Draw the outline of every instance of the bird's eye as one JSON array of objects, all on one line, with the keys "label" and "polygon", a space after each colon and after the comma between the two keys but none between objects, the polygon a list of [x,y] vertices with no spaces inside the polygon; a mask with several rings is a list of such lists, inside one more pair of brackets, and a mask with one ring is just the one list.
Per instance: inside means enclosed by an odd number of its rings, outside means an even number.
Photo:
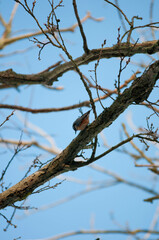
[{"label": "bird's eye", "polygon": [[75,126],[75,122],[72,127],[73,127],[74,130],[76,130]]}]

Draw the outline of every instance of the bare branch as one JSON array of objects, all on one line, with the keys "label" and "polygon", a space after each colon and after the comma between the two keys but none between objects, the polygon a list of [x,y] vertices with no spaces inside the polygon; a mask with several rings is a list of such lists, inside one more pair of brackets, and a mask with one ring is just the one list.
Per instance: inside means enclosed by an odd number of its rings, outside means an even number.
[{"label": "bare branch", "polygon": [[118,6],[111,2],[107,0],[104,1],[112,5],[116,8],[117,8],[117,9],[124,17],[127,23],[131,26],[131,23],[128,19],[126,15],[119,7],[120,6]]},{"label": "bare branch", "polygon": [[110,148],[106,151],[95,158],[95,160],[97,160],[105,156],[116,149],[124,145],[129,142],[131,142],[133,138],[139,138],[141,136],[147,136],[147,133],[138,133],[140,134],[132,135],[131,137],[127,135],[128,138],[122,141],[114,146]]},{"label": "bare branch", "polygon": [[[153,164],[152,160],[148,157],[147,157],[143,151],[139,149],[139,147],[131,140],[130,142],[134,149],[138,152],[140,153],[138,154],[142,155],[140,156],[149,162],[151,164]],[[125,124],[122,124],[124,131],[124,132],[129,139],[130,137],[126,129],[126,128]]]},{"label": "bare branch", "polygon": [[[153,21],[153,16],[154,4],[154,0],[151,0],[150,7],[150,22],[152,25]],[[154,40],[156,39],[155,35],[154,28],[151,28],[151,33]]]},{"label": "bare branch", "polygon": [[5,168],[5,169],[2,173],[1,178],[0,176],[0,181],[2,181],[4,177],[4,176],[6,173],[6,172],[8,169],[13,160],[18,153],[23,150],[23,146],[21,144],[22,133],[18,142],[17,145],[17,146],[12,157],[9,161]]},{"label": "bare branch", "polygon": [[99,166],[95,164],[91,164],[90,167],[95,170],[108,175],[114,178],[115,179],[117,180],[115,181],[121,182],[132,187],[134,187],[147,192],[153,194],[155,194],[156,196],[157,192],[140,184],[135,183],[131,181],[127,180],[126,179],[121,177],[117,174],[111,171]]},{"label": "bare branch", "polygon": [[79,167],[82,167],[86,165],[85,162],[74,162],[74,160],[80,151],[99,133],[105,128],[111,125],[126,108],[134,102],[139,103],[147,99],[153,88],[156,82],[159,77],[159,61],[156,61],[154,64],[150,65],[149,69],[143,73],[143,75],[135,80],[130,87],[125,90],[113,103],[110,107],[104,110],[87,128],[80,132],[78,136],[57,156],[48,164],[40,169],[40,170],[34,173],[15,185],[10,188],[4,192],[0,194],[0,208],[4,208],[7,206],[24,199],[34,191],[38,187],[46,182],[52,178],[64,172],[69,171],[75,170]]},{"label": "bare branch", "polygon": [[11,109],[18,110],[26,112],[37,113],[45,113],[54,112],[63,111],[70,110],[82,107],[84,106],[89,107],[90,105],[90,101],[86,101],[78,104],[76,104],[69,106],[58,108],[47,108],[35,109],[19,106],[15,105],[1,104],[0,103],[0,108],[7,109]]},{"label": "bare branch", "polygon": [[95,60],[98,60],[100,53],[102,53],[101,54],[100,59],[107,58],[125,56],[132,56],[136,54],[143,53],[151,54],[156,53],[159,49],[159,42],[158,40],[156,41],[150,41],[142,43],[135,44],[120,44],[119,48],[119,44],[115,45],[112,47],[103,48],[101,52],[101,49],[94,49],[89,52],[89,54],[85,54],[73,60],[75,62],[70,61],[66,63],[62,64],[51,71],[42,73],[28,75],[15,73],[14,71],[10,69],[10,70],[0,72],[0,83],[9,84],[7,85],[15,87],[17,86],[27,84],[45,84],[52,85],[54,81],[55,81],[60,77],[66,72],[70,70],[76,70],[76,67],[82,65],[87,64]]},{"label": "bare branch", "polygon": [[12,113],[6,117],[6,118],[0,125],[1,128],[7,120],[8,121],[10,118],[14,113],[14,111],[12,111]]},{"label": "bare branch", "polygon": [[[35,146],[39,148],[48,152],[56,155],[59,154],[60,150],[58,150],[54,148],[44,145],[46,144],[41,144],[36,141],[37,140],[29,141],[22,140],[21,142],[21,146],[23,146],[24,148],[24,146],[28,147]],[[19,141],[18,140],[8,139],[0,139],[0,143],[5,144],[18,145]]]},{"label": "bare branch", "polygon": [[87,40],[82,26],[78,13],[77,7],[76,0],[73,0],[73,5],[76,18],[78,23],[82,38],[83,38],[83,48],[86,54],[90,53],[89,52],[88,45],[87,44]]},{"label": "bare branch", "polygon": [[[9,45],[17,41],[18,41],[30,38],[36,36],[42,35],[43,33],[41,30],[39,31],[33,32],[21,35],[14,37],[5,38],[1,39],[0,45],[0,49],[2,49],[8,45]],[[81,19],[81,23],[85,22],[88,19],[93,19],[91,20],[96,21],[98,22],[103,21],[103,18],[98,18],[92,17],[90,12],[87,12],[86,16]],[[60,29],[60,32],[74,32],[77,27],[78,27],[78,23],[75,24],[67,28]],[[4,26],[6,25],[7,27],[7,23],[5,23],[5,22],[1,15],[0,16],[0,20],[3,24]],[[47,28],[46,30],[45,28],[44,33],[47,33],[49,32]]]},{"label": "bare branch", "polygon": [[[152,234],[159,234],[159,231],[152,230],[152,231],[148,229],[136,229],[134,230],[80,230],[66,233],[54,236],[55,237],[47,238],[47,240],[57,240],[65,238],[70,236],[86,234],[88,235],[97,234],[114,234],[131,235],[133,236],[140,233],[145,233],[150,232]],[[44,238],[43,240],[45,240]]]},{"label": "bare branch", "polygon": [[152,203],[154,200],[158,200],[159,199],[159,195],[157,195],[157,196],[145,199],[144,201]]}]

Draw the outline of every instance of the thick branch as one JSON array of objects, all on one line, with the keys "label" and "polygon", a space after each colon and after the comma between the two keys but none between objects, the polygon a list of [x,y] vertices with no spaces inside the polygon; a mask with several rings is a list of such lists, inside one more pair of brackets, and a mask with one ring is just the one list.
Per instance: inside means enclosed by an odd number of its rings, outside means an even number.
[{"label": "thick branch", "polygon": [[9,205],[10,205],[25,198],[32,193],[35,189],[49,180],[54,177],[60,174],[68,171],[75,170],[79,167],[85,166],[87,164],[94,161],[91,159],[88,163],[82,162],[74,162],[74,159],[81,150],[99,133],[105,128],[111,125],[124,110],[130,105],[134,102],[139,103],[147,99],[153,88],[156,82],[159,77],[159,61],[156,61],[154,64],[150,65],[149,69],[143,73],[143,75],[135,80],[129,88],[125,89],[123,93],[116,99],[110,107],[105,109],[86,129],[80,132],[78,136],[74,139],[72,141],[65,150],[64,150],[49,163],[38,171],[29,176],[4,192],[0,194],[0,208],[4,208]]},{"label": "thick branch", "polygon": [[[137,44],[126,44],[114,45],[113,47],[109,47],[100,49],[95,49],[91,50],[88,54],[83,54],[82,56],[75,59],[74,62],[77,66],[83,65],[99,59],[100,55],[100,59],[105,58],[117,57],[126,56],[131,56],[133,55],[142,53],[153,54],[159,51],[159,41],[147,41],[149,42],[145,42]],[[45,84],[52,85],[54,81],[55,81],[60,77],[66,72],[70,70],[74,70],[75,68],[74,64],[70,61],[66,63],[61,64],[52,70],[52,71],[29,75],[19,74],[16,73],[11,70],[0,72],[0,83],[7,84],[10,86],[17,86],[27,84]]]},{"label": "thick branch", "polygon": [[28,75],[23,74],[19,74],[15,73],[12,69],[8,69],[8,70],[0,72],[0,83],[3,83],[9,86],[18,87],[20,85],[24,85],[29,84],[27,85],[34,84],[44,84],[46,80],[45,78],[45,74],[47,77],[47,73],[32,74]]}]

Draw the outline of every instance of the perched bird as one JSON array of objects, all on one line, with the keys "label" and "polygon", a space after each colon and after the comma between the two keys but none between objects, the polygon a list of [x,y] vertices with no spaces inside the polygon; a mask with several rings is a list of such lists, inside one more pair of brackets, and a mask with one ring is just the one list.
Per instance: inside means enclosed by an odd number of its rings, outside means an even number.
[{"label": "perched bird", "polygon": [[75,131],[75,134],[77,130],[84,130],[85,128],[89,123],[89,115],[91,110],[89,110],[89,111],[82,115],[81,117],[77,118],[73,124],[73,126],[72,126]]}]

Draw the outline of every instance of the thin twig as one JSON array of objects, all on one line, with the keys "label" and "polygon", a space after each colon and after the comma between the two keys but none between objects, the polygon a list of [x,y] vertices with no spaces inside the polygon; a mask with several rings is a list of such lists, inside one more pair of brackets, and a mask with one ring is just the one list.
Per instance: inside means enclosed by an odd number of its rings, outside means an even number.
[{"label": "thin twig", "polygon": [[87,40],[82,26],[78,13],[77,7],[76,0],[73,0],[73,5],[76,18],[78,23],[82,38],[83,38],[83,48],[86,54],[88,54],[89,53],[89,49],[87,44]]},{"label": "thin twig", "polygon": [[131,23],[128,19],[126,15],[119,7],[120,6],[118,6],[111,2],[107,0],[103,0],[105,1],[112,5],[116,8],[117,8],[118,12],[119,10],[120,12],[124,17],[128,24],[131,26]]},{"label": "thin twig", "polygon": [[147,192],[155,195],[158,194],[158,193],[150,188],[148,188],[140,184],[135,183],[125,179],[121,177],[117,174],[100,166],[99,166],[96,164],[92,164],[89,166],[95,170],[108,175],[112,177],[118,181],[119,182],[121,182],[132,187],[134,187]]},{"label": "thin twig", "polygon": [[115,0],[115,3],[118,8],[117,10],[119,17],[121,21],[122,26],[125,32],[126,30],[127,32],[127,29],[124,21],[123,20],[123,14],[122,14],[120,10],[119,12],[119,5],[118,0]]},{"label": "thin twig", "polygon": [[13,114],[14,114],[15,110],[13,110],[11,114],[7,116],[5,120],[0,124],[0,127],[2,127],[6,121],[8,121]]},{"label": "thin twig", "polygon": [[[140,153],[141,156],[151,164],[153,164],[152,160],[150,158],[146,156],[144,152],[140,150],[138,146],[131,140],[130,142],[134,149],[139,153]],[[125,124],[122,124],[123,129],[125,134],[129,139],[130,137],[126,129],[126,128]],[[142,135],[145,135],[144,132]],[[141,134],[139,134],[140,135],[141,137]]]},{"label": "thin twig", "polygon": [[[156,24],[159,24],[159,22],[153,22],[155,23],[151,23],[140,26],[133,27],[133,31],[134,30],[140,28],[144,28],[148,27],[155,28],[159,28],[159,26],[156,26]],[[132,29],[129,30],[125,32],[121,38],[120,42],[121,41],[122,43],[122,41],[127,34],[129,34],[130,31],[132,31]]]},{"label": "thin twig", "polygon": [[21,144],[22,132],[19,140],[17,144],[17,146],[13,155],[9,161],[5,168],[2,172],[2,174],[0,178],[0,181],[2,181],[4,176],[6,173],[6,172],[8,169],[13,160],[18,153],[23,150],[23,146]]},{"label": "thin twig", "polygon": [[8,227],[8,225],[10,225],[14,227],[14,228],[18,227],[10,221],[13,219],[8,219],[4,214],[0,213],[0,217],[1,216],[6,220],[7,224],[7,227],[3,230],[6,231]]},{"label": "thin twig", "polygon": [[[151,0],[150,7],[150,23],[153,23],[153,14],[154,4],[154,0]],[[151,28],[151,33],[154,40],[156,39],[154,29],[155,28]]]}]

